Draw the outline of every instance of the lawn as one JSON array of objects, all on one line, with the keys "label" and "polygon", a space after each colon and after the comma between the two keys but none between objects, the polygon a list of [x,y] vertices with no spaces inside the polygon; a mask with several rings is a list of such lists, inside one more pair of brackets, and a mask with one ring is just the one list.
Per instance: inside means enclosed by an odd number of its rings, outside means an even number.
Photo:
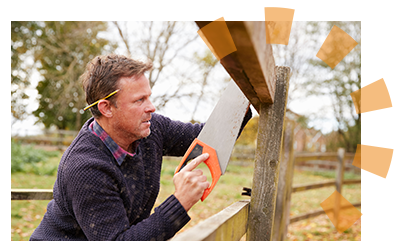
[{"label": "lawn", "polygon": [[[244,199],[249,199],[249,196],[241,196],[242,187],[252,187],[253,166],[244,167],[229,165],[225,174],[220,179],[213,191],[204,202],[199,202],[188,212],[192,220],[180,231],[184,231],[209,217],[235,202]],[[361,240],[361,220],[357,221],[355,224],[342,234],[338,233],[333,226],[326,215],[322,215],[318,217],[293,223],[289,227],[288,240]],[[11,238],[13,241],[28,240],[32,232],[39,224],[45,212],[48,201],[11,201]],[[329,196],[334,190],[334,186],[325,188],[294,193],[292,196],[291,217],[312,210],[321,208],[319,204]],[[40,175],[33,173],[27,173],[17,172],[11,174],[11,188],[25,188],[52,189],[56,178],[56,174],[48,175]],[[164,160],[161,179],[161,187],[159,196],[156,202],[156,206],[163,202],[168,196],[174,192],[174,188],[172,180],[174,171],[179,162],[178,158],[174,158]],[[334,173],[328,174],[315,173],[295,170],[293,181],[295,185],[312,183],[331,180],[334,178]],[[344,186],[343,191],[343,196],[351,202],[357,202],[361,200],[361,186],[358,184]],[[209,181],[211,181],[209,171],[205,165],[198,166],[208,175]],[[48,162],[58,162],[60,155],[48,158]],[[361,178],[358,176],[345,174],[345,178]]]}]

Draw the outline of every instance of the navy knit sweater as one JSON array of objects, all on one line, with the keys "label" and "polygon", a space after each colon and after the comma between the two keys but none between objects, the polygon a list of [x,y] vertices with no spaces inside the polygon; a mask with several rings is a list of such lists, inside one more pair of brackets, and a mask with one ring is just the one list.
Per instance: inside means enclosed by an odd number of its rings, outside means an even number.
[{"label": "navy knit sweater", "polygon": [[[162,155],[177,156],[183,156],[187,149],[202,129],[203,125],[178,122],[154,113],[151,120],[151,135],[141,140],[133,157],[127,155],[120,166],[102,141],[87,128],[93,120],[91,117],[84,125],[78,135],[64,154],[60,162],[53,192],[54,199],[50,201],[43,219],[31,236],[30,240],[166,240],[174,236],[190,219],[185,210],[174,195],[169,196],[161,205],[154,209],[154,213],[150,215],[159,191]],[[251,111],[246,116],[243,126],[251,117]]]}]

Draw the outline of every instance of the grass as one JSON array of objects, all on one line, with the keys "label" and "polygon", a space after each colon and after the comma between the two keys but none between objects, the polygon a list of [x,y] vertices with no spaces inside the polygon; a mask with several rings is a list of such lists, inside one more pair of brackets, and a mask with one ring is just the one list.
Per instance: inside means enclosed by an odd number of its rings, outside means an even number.
[{"label": "grass", "polygon": [[[226,173],[222,176],[214,189],[204,202],[198,202],[189,212],[191,220],[181,231],[187,230],[200,222],[217,213],[223,209],[237,201],[250,198],[247,196],[241,196],[243,187],[252,187],[253,167],[249,166],[245,167],[230,165],[227,169]],[[341,234],[337,232],[325,214],[317,217],[297,222],[290,225],[288,232],[288,240],[361,240],[361,220],[358,221],[346,231]],[[30,235],[39,224],[45,212],[48,201],[11,201],[11,238],[13,241],[24,240],[29,240]],[[321,209],[319,204],[335,191],[333,186],[319,189],[300,192],[292,194],[292,202],[290,214],[293,216],[316,209]],[[56,174],[48,175],[40,175],[33,173],[28,173],[16,172],[11,174],[11,188],[27,188],[52,189],[56,178]],[[155,207],[161,203],[170,195],[174,192],[174,188],[172,179],[176,167],[179,163],[179,159],[169,159],[164,161],[161,176],[161,188]],[[293,181],[293,185],[308,184],[324,181],[333,180],[334,173],[315,174],[311,172],[295,170]],[[343,196],[351,202],[359,202],[361,199],[361,188],[359,184],[354,185],[345,185],[343,189]],[[54,164],[60,160],[61,154],[49,157],[46,162]],[[208,168],[203,164],[199,167],[208,177],[208,179],[211,183],[211,179]],[[359,175],[349,176],[345,175],[345,178],[360,178]]]},{"label": "grass", "polygon": [[59,160],[62,154],[58,151],[47,151],[42,149],[36,148],[32,145],[23,145],[19,142],[15,142],[12,138],[11,143],[11,173],[33,173],[39,175],[53,175],[56,173]]}]

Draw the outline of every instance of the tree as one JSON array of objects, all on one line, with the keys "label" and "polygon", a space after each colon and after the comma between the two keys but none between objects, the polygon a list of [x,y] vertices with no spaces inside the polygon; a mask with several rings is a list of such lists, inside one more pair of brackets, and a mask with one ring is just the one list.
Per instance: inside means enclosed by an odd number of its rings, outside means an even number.
[{"label": "tree", "polygon": [[329,96],[331,101],[330,106],[337,123],[337,132],[339,136],[339,146],[344,147],[349,152],[356,152],[357,144],[361,143],[361,115],[355,113],[354,105],[350,94],[355,91],[361,88],[361,22],[328,22],[324,23],[310,22],[307,26],[308,30],[307,34],[313,35],[317,35],[326,37],[331,29],[335,25],[343,30],[353,38],[358,44],[333,70],[324,62],[316,57],[309,60],[310,63],[316,70],[312,77],[304,85],[309,95]]},{"label": "tree", "polygon": [[39,108],[32,113],[48,128],[53,125],[60,129],[79,130],[82,125],[91,115],[89,112],[83,112],[83,109],[86,105],[84,92],[78,80],[85,68],[87,63],[96,56],[105,52],[109,52],[113,50],[114,46],[109,44],[108,40],[99,37],[99,33],[107,29],[107,23],[103,22],[37,22],[37,29],[34,36],[29,39],[35,39],[36,43],[33,53],[33,59],[38,64],[37,69],[43,79],[38,83],[37,88],[39,95]]},{"label": "tree", "polygon": [[27,21],[13,21],[11,24],[11,112],[16,121],[25,119],[27,116],[26,107],[27,105],[26,100],[30,97],[26,94],[26,90],[30,87],[30,79],[32,70],[34,66],[33,60],[29,60],[32,55],[33,49],[37,44],[37,30],[40,35],[39,27],[37,22]]},{"label": "tree", "polygon": [[206,93],[206,92],[205,88],[209,80],[211,71],[214,69],[218,62],[218,61],[212,54],[210,50],[206,50],[203,56],[201,56],[197,53],[194,55],[199,66],[201,71],[203,72],[203,79],[201,85],[201,89],[194,107],[192,114],[191,123],[199,122],[195,120],[195,115],[199,106],[200,102],[203,98]]},{"label": "tree", "polygon": [[315,51],[317,41],[315,40],[319,37],[312,37],[306,34],[307,22],[294,21],[291,29],[289,43],[288,45],[272,44],[274,57],[276,65],[290,67],[290,86],[288,98],[288,105],[290,105],[291,101],[300,99],[304,97],[305,93],[302,88],[304,83],[309,79],[312,65],[306,62],[309,60],[316,54]]},{"label": "tree", "polygon": [[[199,111],[199,106],[201,102],[205,102],[208,97],[215,96],[218,92],[219,87],[215,83],[213,89],[207,88],[211,79],[217,79],[211,74],[212,68],[221,67],[217,60],[211,53],[204,43],[199,37],[197,33],[198,28],[194,22],[177,22],[173,21],[163,22],[115,22],[113,24],[119,37],[120,46],[126,55],[139,59],[143,58],[152,60],[154,67],[149,73],[148,78],[153,92],[152,101],[158,111],[166,110],[169,103],[183,103],[182,107],[186,107],[191,115],[191,120],[195,121],[194,115]],[[221,81],[221,87],[225,81]],[[192,99],[197,99],[194,103]]]}]

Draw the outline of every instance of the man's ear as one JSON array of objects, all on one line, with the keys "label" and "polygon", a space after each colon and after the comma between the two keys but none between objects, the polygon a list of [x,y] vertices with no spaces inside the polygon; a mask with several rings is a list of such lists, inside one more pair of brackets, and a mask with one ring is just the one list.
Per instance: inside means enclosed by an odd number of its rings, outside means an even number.
[{"label": "man's ear", "polygon": [[111,102],[107,100],[100,100],[98,104],[97,103],[98,109],[102,114],[102,115],[106,117],[111,118],[113,114],[112,113]]}]

